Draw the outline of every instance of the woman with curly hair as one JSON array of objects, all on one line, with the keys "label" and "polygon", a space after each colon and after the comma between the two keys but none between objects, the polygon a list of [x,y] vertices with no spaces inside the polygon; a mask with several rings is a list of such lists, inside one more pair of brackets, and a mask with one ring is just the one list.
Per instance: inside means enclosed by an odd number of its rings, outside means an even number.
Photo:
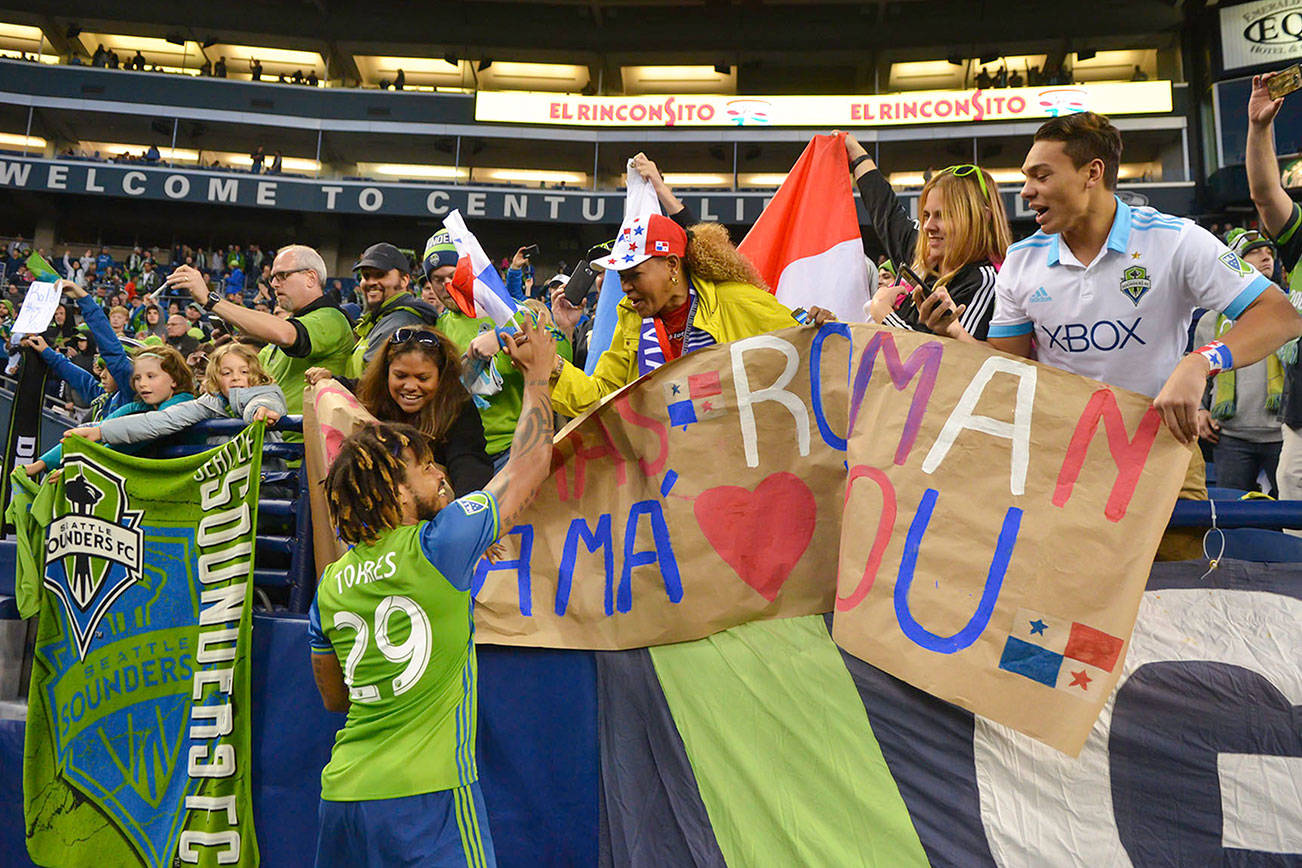
[{"label": "woman with curly hair", "polygon": [[[436,462],[445,468],[457,497],[482,489],[493,476],[493,463],[486,451],[486,439],[480,415],[461,382],[460,353],[447,336],[427,326],[407,326],[396,330],[367,365],[353,389],[360,403],[379,421],[409,424],[433,439]],[[313,368],[305,373],[306,382],[313,383],[332,376],[327,369]],[[351,387],[350,381],[341,380],[342,384]]]},{"label": "woman with curly hair", "polygon": [[[593,262],[593,266],[618,272],[624,299],[619,303],[617,324],[611,346],[601,356],[591,376],[559,357],[553,368],[553,406],[561,413],[575,417],[594,406],[604,397],[668,361],[694,350],[796,325],[792,313],[769,292],[753,266],[731,245],[726,227],[720,224],[699,224],[686,230],[665,216],[627,218],[608,256]],[[579,312],[561,298],[554,298],[553,313],[561,330],[572,329]]]}]

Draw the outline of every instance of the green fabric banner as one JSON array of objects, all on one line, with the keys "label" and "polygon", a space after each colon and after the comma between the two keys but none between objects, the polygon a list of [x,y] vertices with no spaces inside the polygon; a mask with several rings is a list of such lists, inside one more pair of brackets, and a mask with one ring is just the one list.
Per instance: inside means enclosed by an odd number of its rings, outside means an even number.
[{"label": "green fabric banner", "polygon": [[29,855],[46,866],[254,866],[259,860],[252,815],[249,686],[251,589],[263,427],[259,422],[220,447],[197,456],[167,460],[139,459],[78,439],[65,447],[61,477],[34,492],[24,487],[10,510],[20,531],[19,606],[40,614],[29,699],[24,764],[25,815]]},{"label": "green fabric banner", "polygon": [[820,615],[747,623],[696,641],[650,648],[656,671],[694,771],[718,843],[729,865],[764,866],[822,865],[890,867],[929,864],[904,803],[872,732],[862,700]]}]

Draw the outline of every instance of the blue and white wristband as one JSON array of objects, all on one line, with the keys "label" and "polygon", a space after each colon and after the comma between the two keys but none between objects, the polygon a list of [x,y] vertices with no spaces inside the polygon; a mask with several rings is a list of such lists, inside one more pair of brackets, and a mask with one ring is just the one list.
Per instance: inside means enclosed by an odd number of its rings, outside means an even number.
[{"label": "blue and white wristband", "polygon": [[1213,341],[1195,351],[1206,359],[1210,366],[1209,377],[1234,368],[1233,358],[1229,348],[1219,341]]}]

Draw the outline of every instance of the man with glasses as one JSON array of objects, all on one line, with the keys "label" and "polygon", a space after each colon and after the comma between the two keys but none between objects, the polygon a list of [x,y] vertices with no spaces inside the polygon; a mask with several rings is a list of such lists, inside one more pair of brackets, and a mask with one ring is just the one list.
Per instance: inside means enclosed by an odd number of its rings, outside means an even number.
[{"label": "man with glasses", "polygon": [[[292,245],[279,250],[272,265],[271,286],[279,305],[291,314],[287,319],[229,302],[211,291],[202,273],[187,265],[178,266],[167,279],[167,286],[185,290],[212,316],[218,317],[247,336],[267,342],[259,355],[263,366],[285,393],[288,414],[301,415],[305,371],[312,367],[322,367],[342,376],[355,344],[351,322],[340,308],[338,295],[323,292],[327,275],[324,261],[318,252],[308,246]],[[301,440],[301,435],[287,432],[285,440]]]},{"label": "man with glasses", "polygon": [[407,255],[393,245],[382,242],[368,247],[354,267],[359,279],[359,289],[364,294],[366,310],[354,330],[358,340],[349,362],[347,373],[349,377],[358,378],[391,334],[404,326],[434,325],[441,311],[416,298],[411,292],[411,266]]}]

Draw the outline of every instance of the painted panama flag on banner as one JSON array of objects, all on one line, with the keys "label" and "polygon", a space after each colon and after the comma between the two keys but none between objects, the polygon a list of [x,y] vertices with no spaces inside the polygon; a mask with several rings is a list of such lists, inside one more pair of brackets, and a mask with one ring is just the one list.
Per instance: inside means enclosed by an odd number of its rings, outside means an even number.
[{"label": "painted panama flag on banner", "polygon": [[96,865],[258,865],[251,799],[249,684],[250,595],[263,427],[250,427],[226,444],[196,456],[171,460],[143,460],[76,439],[65,447],[62,478],[37,490],[20,490],[16,503],[20,540],[19,610],[40,612],[29,701],[24,766],[25,815],[30,857],[42,866],[84,865],[87,852],[94,852]]}]

